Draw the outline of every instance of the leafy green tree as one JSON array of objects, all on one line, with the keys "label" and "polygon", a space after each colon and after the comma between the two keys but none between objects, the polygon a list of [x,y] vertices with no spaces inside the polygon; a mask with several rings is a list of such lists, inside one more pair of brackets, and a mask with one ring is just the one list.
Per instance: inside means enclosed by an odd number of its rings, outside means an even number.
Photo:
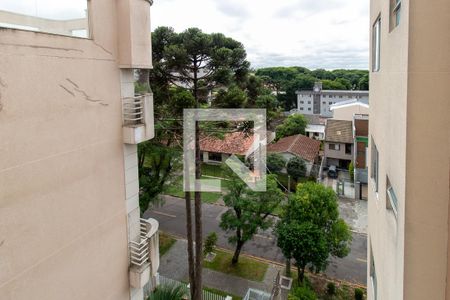
[{"label": "leafy green tree", "polygon": [[215,232],[211,232],[206,238],[205,240],[204,247],[204,252],[203,250],[204,255],[213,252],[217,242],[218,238],[217,234]]},{"label": "leafy green tree", "polygon": [[258,97],[261,93],[263,89],[263,81],[260,77],[253,75],[252,75],[248,77],[246,85],[246,89],[249,105],[253,106],[255,104]]},{"label": "leafy green tree", "polygon": [[364,76],[358,81],[358,88],[361,90],[369,90],[369,76],[368,74]]},{"label": "leafy green tree", "polygon": [[307,121],[305,117],[303,115],[299,114],[293,114],[286,118],[281,125],[277,126],[276,131],[276,139],[278,140],[281,138],[293,135],[300,134],[305,134],[305,130],[307,125]]},{"label": "leafy green tree", "polygon": [[268,155],[267,154],[266,163],[267,167],[271,173],[277,173],[281,171],[286,165],[286,159],[280,154],[276,153],[272,153]]},{"label": "leafy green tree", "polygon": [[232,260],[232,264],[237,264],[241,250],[245,243],[250,240],[260,230],[268,229],[272,223],[268,217],[280,203],[284,199],[284,195],[277,185],[274,175],[267,175],[267,192],[253,192],[240,178],[233,174],[229,174],[230,182],[228,194],[224,196],[224,201],[229,210],[222,215],[220,225],[221,228],[227,231],[234,231],[236,234],[229,238],[229,242],[236,246]]},{"label": "leafy green tree", "polygon": [[299,284],[303,283],[305,268],[309,265],[313,271],[317,272],[325,270],[330,256],[340,257],[344,257],[350,252],[351,234],[348,226],[339,216],[337,197],[333,190],[318,183],[309,182],[298,185],[296,193],[288,199],[288,204],[284,207],[282,217],[276,226],[277,244],[281,249],[287,259],[293,258],[297,267],[299,276],[298,278]]},{"label": "leafy green tree", "polygon": [[342,82],[334,80],[322,80],[323,89],[326,90],[346,90],[347,88]]},{"label": "leafy green tree", "polygon": [[[239,83],[245,80],[248,73],[249,63],[246,59],[246,53],[242,44],[219,33],[209,34],[203,33],[199,28],[190,28],[181,33],[175,33],[173,29],[168,27],[158,27],[153,34],[153,58],[154,68],[151,73],[150,79],[158,83],[158,94],[167,95],[171,85],[187,88],[194,98],[195,107],[200,107],[202,100],[207,92],[218,87],[229,86],[232,82]],[[201,204],[201,193],[195,191],[194,195],[195,256],[193,249],[192,215],[191,210],[191,193],[185,192],[186,210],[186,225],[188,244],[188,255],[189,279],[191,286],[191,299],[201,300],[202,288],[202,256],[203,252]],[[196,162],[196,178],[201,178],[201,162],[199,142],[200,128],[197,121],[196,126],[195,154]]]},{"label": "leafy green tree", "polygon": [[307,176],[306,175],[306,165],[302,158],[295,156],[288,161],[287,166],[287,172],[296,182],[299,178]]},{"label": "leafy green tree", "polygon": [[237,108],[241,107],[245,105],[247,101],[247,97],[244,91],[239,88],[239,87],[235,85],[226,90],[221,89],[217,94],[214,100],[214,106],[221,108]]}]

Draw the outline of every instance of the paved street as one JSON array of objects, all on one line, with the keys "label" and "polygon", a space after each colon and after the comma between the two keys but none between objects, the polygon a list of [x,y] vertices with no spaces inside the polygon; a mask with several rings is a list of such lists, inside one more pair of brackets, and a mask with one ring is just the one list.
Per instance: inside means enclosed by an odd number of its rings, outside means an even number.
[{"label": "paved street", "polygon": [[[354,232],[350,255],[342,259],[333,259],[330,264],[325,273],[330,277],[334,278],[362,284],[366,285],[366,256],[367,242],[366,235]],[[144,218],[152,217],[160,222],[160,229],[165,232],[184,238],[186,236],[185,219],[185,202],[181,199],[169,196],[164,196],[164,204],[160,207],[145,213]],[[243,250],[244,253],[284,264],[284,259],[271,232],[267,231],[257,235],[250,241],[245,244]],[[202,215],[203,213],[203,232],[204,236],[213,231],[217,232],[218,236],[218,246],[229,249],[234,249],[227,240],[230,235],[226,233],[219,227],[220,217],[228,208],[217,205],[203,204]]]}]

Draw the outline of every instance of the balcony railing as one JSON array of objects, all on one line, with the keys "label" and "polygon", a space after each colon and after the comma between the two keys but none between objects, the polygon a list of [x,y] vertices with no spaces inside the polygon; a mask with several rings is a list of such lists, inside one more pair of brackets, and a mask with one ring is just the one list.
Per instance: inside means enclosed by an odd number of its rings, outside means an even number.
[{"label": "balcony railing", "polygon": [[144,116],[144,105],[145,95],[141,95],[133,97],[125,97],[122,102],[123,108],[123,120],[124,126],[145,125]]},{"label": "balcony railing", "polygon": [[148,94],[138,95],[134,97],[126,97],[122,98],[123,125],[124,139],[124,143],[131,144],[137,144],[148,140],[154,137],[154,128],[153,105],[153,95],[149,92]]},{"label": "balcony railing", "polygon": [[138,267],[141,267],[146,264],[151,262],[151,251],[155,251],[155,249],[151,249],[152,245],[151,240],[156,237],[157,229],[151,221],[144,219],[140,219],[140,236],[138,242],[132,240],[129,244],[130,248],[130,263]]}]

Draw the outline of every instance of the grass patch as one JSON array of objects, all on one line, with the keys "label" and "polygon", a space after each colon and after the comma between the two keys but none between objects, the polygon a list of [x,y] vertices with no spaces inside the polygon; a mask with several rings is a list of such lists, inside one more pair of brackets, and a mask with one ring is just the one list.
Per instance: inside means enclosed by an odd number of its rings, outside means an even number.
[{"label": "grass patch", "polygon": [[170,236],[164,233],[160,232],[159,237],[159,249],[160,257],[161,257],[170,250],[171,247],[175,244],[176,240]]},{"label": "grass patch", "polygon": [[212,262],[206,262],[205,260],[203,264],[205,268],[208,268],[220,272],[227,274],[233,275],[254,281],[262,281],[266,272],[268,268],[268,264],[244,256],[240,256],[238,264],[234,266],[231,263],[232,258],[232,254],[221,250],[215,250],[216,256]]},{"label": "grass patch", "polygon": [[[184,198],[185,197],[185,193],[183,190],[182,186],[182,182],[180,179],[179,181],[171,183],[165,188],[164,193],[165,194],[170,195],[176,197]],[[203,192],[201,193],[202,203],[207,203],[211,204],[216,202],[222,197],[222,193],[216,192]],[[192,191],[191,195],[192,201],[194,198],[194,194]]]},{"label": "grass patch", "polygon": [[216,294],[220,295],[221,296],[231,296],[233,300],[242,300],[242,297],[241,297],[234,295],[228,293],[217,289],[206,287],[204,287],[203,290]]},{"label": "grass patch", "polygon": [[225,178],[224,170],[221,168],[221,164],[216,165],[210,164],[202,163],[201,169],[203,175],[214,176],[214,177]]},{"label": "grass patch", "polygon": [[[202,192],[201,195],[202,199],[202,203],[212,204],[218,201],[227,191],[230,183],[226,180],[221,180],[222,192]],[[163,194],[170,195],[175,197],[184,198],[186,193],[183,191],[183,182],[181,178],[177,180],[169,183],[165,186]],[[207,179],[211,180],[213,178],[202,176],[202,179]],[[192,200],[194,200],[194,194],[192,191],[191,196]]]}]

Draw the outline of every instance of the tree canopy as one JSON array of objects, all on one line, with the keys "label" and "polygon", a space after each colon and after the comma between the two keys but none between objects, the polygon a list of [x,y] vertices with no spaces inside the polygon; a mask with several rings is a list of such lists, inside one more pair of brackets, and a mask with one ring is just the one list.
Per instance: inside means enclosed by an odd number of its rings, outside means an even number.
[{"label": "tree canopy", "polygon": [[277,244],[281,249],[285,257],[289,260],[293,258],[298,269],[299,279],[300,284],[303,280],[306,266],[310,266],[312,270],[317,272],[322,271],[327,267],[329,256],[344,257],[350,252],[351,233],[348,226],[339,216],[337,197],[333,190],[318,183],[308,182],[303,184],[299,184],[296,192],[293,196],[289,198],[288,203],[283,209],[282,217],[276,226]]},{"label": "tree canopy", "polygon": [[303,115],[299,114],[292,114],[285,119],[282,124],[278,125],[276,129],[276,139],[278,140],[281,138],[293,135],[300,134],[305,134],[305,130],[307,125],[307,121],[305,117]]},{"label": "tree canopy", "polygon": [[254,192],[238,177],[234,174],[229,173],[230,182],[229,187],[229,193],[224,196],[224,201],[229,210],[222,215],[220,225],[221,228],[227,231],[233,231],[236,233],[229,238],[229,242],[236,245],[235,252],[232,261],[233,265],[237,263],[243,245],[253,237],[258,231],[267,229],[272,223],[268,217],[281,202],[284,198],[284,195],[277,185],[275,175],[267,175],[267,192]]},{"label": "tree canopy", "polygon": [[300,158],[296,156],[294,156],[288,161],[287,166],[287,172],[296,182],[299,178],[307,176],[306,175],[306,165],[303,159]]}]

